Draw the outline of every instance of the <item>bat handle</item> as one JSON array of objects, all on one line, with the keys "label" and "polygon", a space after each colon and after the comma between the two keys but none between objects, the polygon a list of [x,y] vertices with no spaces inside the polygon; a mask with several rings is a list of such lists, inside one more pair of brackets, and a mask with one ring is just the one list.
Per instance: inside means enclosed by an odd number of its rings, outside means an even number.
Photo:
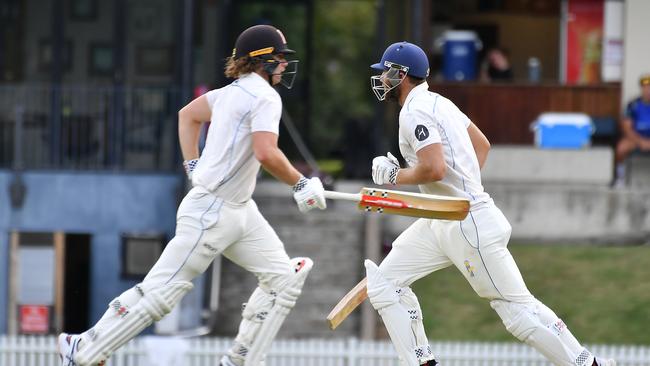
[{"label": "bat handle", "polygon": [[325,198],[329,199],[340,200],[345,200],[350,201],[359,202],[362,198],[360,193],[348,193],[332,191],[327,191],[327,189],[324,193]]}]

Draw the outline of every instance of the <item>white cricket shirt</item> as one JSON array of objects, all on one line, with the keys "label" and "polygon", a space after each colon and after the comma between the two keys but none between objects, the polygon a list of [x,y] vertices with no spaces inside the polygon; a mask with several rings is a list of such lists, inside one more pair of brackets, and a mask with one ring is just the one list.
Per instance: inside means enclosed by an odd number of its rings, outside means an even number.
[{"label": "white cricket shirt", "polygon": [[252,132],[266,131],[278,134],[282,108],[282,102],[278,93],[269,83],[256,73],[250,73],[242,76],[230,84],[222,88],[209,91],[206,96],[212,112],[211,123],[204,148],[192,176],[193,186],[202,186],[228,202],[243,203],[250,199],[255,187],[257,175],[261,165],[255,157],[252,145]]},{"label": "white cricket shirt", "polygon": [[473,208],[484,202],[491,202],[490,196],[485,192],[481,182],[480,167],[467,130],[471,122],[467,116],[462,112],[448,99],[438,94],[428,91],[429,85],[425,82],[411,89],[400,112],[399,119],[399,144],[400,152],[410,167],[417,164],[418,160],[416,152],[428,145],[441,142],[446,166],[446,176],[440,181],[418,185],[422,193],[445,195],[467,198]]}]

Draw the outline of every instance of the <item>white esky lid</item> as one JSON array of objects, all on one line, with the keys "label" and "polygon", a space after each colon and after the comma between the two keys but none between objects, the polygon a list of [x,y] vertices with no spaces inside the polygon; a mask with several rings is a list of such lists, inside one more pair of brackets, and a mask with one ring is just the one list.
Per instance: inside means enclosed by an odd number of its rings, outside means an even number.
[{"label": "white esky lid", "polygon": [[592,125],[592,121],[590,117],[586,114],[582,113],[575,113],[567,112],[569,113],[557,112],[549,112],[545,113],[542,113],[537,119],[536,123],[546,125],[557,125],[561,124],[566,125],[585,126]]}]

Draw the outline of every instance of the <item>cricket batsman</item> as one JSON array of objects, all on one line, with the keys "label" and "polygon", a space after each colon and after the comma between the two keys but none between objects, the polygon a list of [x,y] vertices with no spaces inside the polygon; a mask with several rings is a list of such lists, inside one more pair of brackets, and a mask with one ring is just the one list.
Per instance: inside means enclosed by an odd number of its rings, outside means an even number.
[{"label": "cricket batsman", "polygon": [[507,246],[511,233],[510,224],[482,186],[480,171],[486,160],[491,145],[479,128],[447,98],[430,91],[426,79],[429,73],[428,59],[422,48],[407,42],[400,42],[388,46],[379,62],[370,66],[382,74],[371,77],[371,88],[379,100],[394,99],[401,108],[399,116],[399,150],[409,166],[402,169],[392,153],[374,158],[372,164],[372,180],[379,185],[418,185],[422,193],[463,197],[470,201],[469,215],[462,221],[419,219],[403,232],[393,243],[392,249],[379,266],[369,260],[365,261],[368,297],[382,318],[403,366],[437,365],[424,330],[420,305],[410,286],[415,281],[433,272],[454,265],[463,275],[478,295],[488,300],[509,331],[518,339],[532,346],[554,364],[560,366],[615,366],[615,361],[596,357],[579,343],[559,317],[530,293]]},{"label": "cricket batsman", "polygon": [[[270,25],[257,25],[243,31],[237,39],[232,55],[227,62],[225,75],[236,80],[222,88],[210,91],[187,104],[179,113],[179,138],[186,172],[193,186],[178,208],[176,234],[143,281],[111,301],[106,312],[94,327],[79,335],[61,333],[57,340],[63,366],[101,365],[121,346],[170,312],[193,286],[191,281],[206,270],[215,257],[221,254],[258,277],[258,285],[244,307],[238,334],[231,349],[221,360],[221,366],[258,366],[263,364],[265,355],[285,318],[295,304],[305,280],[313,265],[309,258],[289,258],[281,241],[251,199],[260,165],[279,180],[293,187],[293,195],[301,212],[326,208],[323,185],[318,178],[307,179],[295,169],[277,145],[282,102],[274,86],[278,84],[291,88],[297,69],[297,60],[287,61],[286,56],[294,54],[281,31]],[[201,157],[198,146],[200,126],[205,121],[212,121]]]}]

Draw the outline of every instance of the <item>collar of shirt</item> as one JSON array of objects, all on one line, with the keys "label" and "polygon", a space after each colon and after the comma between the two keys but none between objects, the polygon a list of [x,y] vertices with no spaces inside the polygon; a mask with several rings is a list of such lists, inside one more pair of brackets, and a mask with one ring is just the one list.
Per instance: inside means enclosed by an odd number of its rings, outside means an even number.
[{"label": "collar of shirt", "polygon": [[424,91],[428,91],[429,87],[428,82],[425,80],[424,82],[418,85],[411,90],[407,96],[404,103],[404,106],[408,105],[409,102],[418,94],[419,94]]},{"label": "collar of shirt", "polygon": [[255,72],[251,72],[251,73],[246,74],[239,77],[239,80],[243,82],[251,83],[261,85],[265,85],[269,87],[271,87],[271,86],[267,80],[266,80],[260,75]]}]

